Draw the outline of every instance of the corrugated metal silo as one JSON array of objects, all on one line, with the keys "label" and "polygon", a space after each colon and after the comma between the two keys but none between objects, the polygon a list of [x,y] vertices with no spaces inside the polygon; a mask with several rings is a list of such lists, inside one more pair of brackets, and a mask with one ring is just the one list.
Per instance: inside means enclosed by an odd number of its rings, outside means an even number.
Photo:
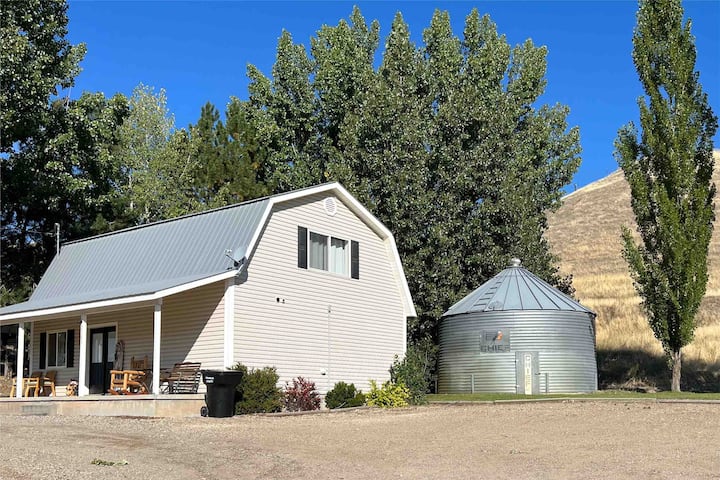
[{"label": "corrugated metal silo", "polygon": [[510,266],[451,307],[442,317],[439,332],[438,393],[502,392],[527,394],[588,392],[597,390],[597,369],[595,353],[595,314],[522,267],[518,259],[513,259]]}]

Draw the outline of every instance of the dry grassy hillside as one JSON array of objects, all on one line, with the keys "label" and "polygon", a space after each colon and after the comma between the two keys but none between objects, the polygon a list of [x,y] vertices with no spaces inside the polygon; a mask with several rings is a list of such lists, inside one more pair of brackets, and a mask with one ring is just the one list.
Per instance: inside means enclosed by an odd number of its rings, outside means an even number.
[{"label": "dry grassy hillside", "polygon": [[[622,225],[634,226],[629,187],[619,169],[607,177],[580,189],[567,196],[561,209],[550,216],[547,236],[554,252],[561,258],[560,269],[565,274],[572,274],[577,298],[598,313],[597,341],[601,386],[652,385],[665,389],[669,384],[669,375],[659,342],[655,339],[639,306],[640,301],[633,288],[621,250],[620,230]],[[683,389],[720,390],[720,200],[716,200],[716,226],[710,247],[709,278],[707,293],[698,316],[698,325],[694,342],[684,349]],[[714,181],[720,188],[720,150],[715,150],[716,167]]]}]

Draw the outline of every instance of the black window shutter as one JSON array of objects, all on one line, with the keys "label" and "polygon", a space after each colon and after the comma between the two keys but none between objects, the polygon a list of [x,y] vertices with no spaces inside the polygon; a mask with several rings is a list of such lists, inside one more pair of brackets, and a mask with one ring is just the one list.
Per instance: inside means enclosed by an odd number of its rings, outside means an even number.
[{"label": "black window shutter", "polygon": [[72,329],[67,331],[67,336],[66,359],[66,367],[74,367],[74,330]]},{"label": "black window shutter", "polygon": [[40,335],[40,341],[39,364],[39,369],[46,369],[46,361],[47,339],[47,334],[43,331]]},{"label": "black window shutter", "polygon": [[355,241],[351,241],[351,277],[355,279],[359,279],[359,242]]},{"label": "black window shutter", "polygon": [[307,228],[298,226],[298,268],[307,269]]}]

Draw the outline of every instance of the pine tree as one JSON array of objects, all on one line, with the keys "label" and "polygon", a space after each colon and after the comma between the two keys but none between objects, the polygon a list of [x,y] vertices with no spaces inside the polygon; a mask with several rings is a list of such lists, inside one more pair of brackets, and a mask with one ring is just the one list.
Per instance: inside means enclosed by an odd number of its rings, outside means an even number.
[{"label": "pine tree", "polygon": [[623,229],[624,254],[651,328],[669,357],[672,373],[672,391],[680,391],[682,348],[692,341],[695,325],[695,316],[706,290],[708,245],[712,234],[714,186],[711,178],[714,165],[712,154],[713,141],[718,125],[699,80],[699,73],[695,71],[696,50],[689,20],[683,26],[683,11],[680,0],[641,0],[633,40],[633,59],[646,96],[639,99],[641,137],[632,123],[620,130],[616,142],[616,157],[631,187],[632,205],[641,242],[637,244],[628,228]]}]

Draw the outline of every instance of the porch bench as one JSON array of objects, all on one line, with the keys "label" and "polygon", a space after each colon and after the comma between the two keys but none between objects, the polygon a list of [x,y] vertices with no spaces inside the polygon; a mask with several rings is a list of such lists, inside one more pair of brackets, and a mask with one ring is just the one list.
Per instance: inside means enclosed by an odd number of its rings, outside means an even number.
[{"label": "porch bench", "polygon": [[160,385],[161,393],[179,394],[182,393],[197,393],[199,387],[201,362],[183,362],[181,363],[176,363],[173,368],[160,376]]}]

